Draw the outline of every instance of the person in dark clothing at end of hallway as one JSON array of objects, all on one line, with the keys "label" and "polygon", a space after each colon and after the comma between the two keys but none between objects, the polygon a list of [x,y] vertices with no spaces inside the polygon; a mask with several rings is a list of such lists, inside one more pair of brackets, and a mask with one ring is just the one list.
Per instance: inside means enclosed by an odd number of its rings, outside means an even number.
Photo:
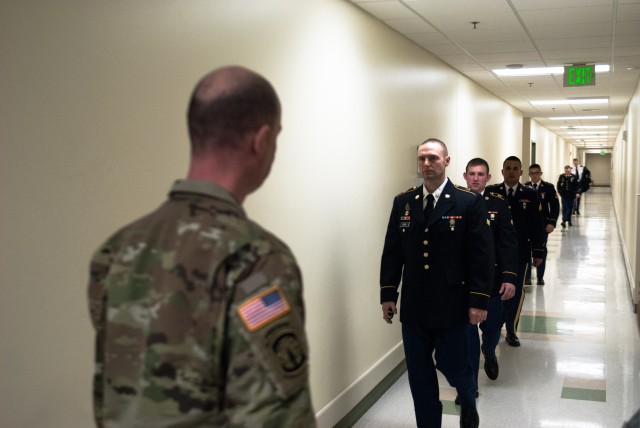
[{"label": "person in dark clothing at end of hallway", "polygon": [[[576,178],[580,186],[581,193],[584,193],[588,191],[592,182],[591,178],[591,174],[589,170],[586,166],[580,165],[578,158],[574,158],[572,162],[573,162],[573,167],[571,172]],[[580,215],[580,198],[574,200],[575,205],[573,210],[573,214]]]},{"label": "person in dark clothing at end of hallway", "polygon": [[556,188],[562,199],[562,220],[561,225],[563,229],[566,228],[566,224],[572,227],[571,216],[575,201],[579,200],[581,196],[581,189],[580,184],[576,176],[572,172],[571,166],[565,165],[564,170],[565,172],[559,176]]},{"label": "person in dark clothing at end of hallway", "polygon": [[380,298],[383,319],[390,324],[396,309],[400,286],[402,282],[400,319],[409,381],[418,427],[442,427],[442,411],[436,367],[456,389],[461,401],[460,427],[479,427],[479,418],[476,407],[476,383],[469,357],[469,324],[477,325],[486,319],[494,272],[494,247],[484,199],[476,193],[453,184],[444,173],[450,161],[446,145],[441,140],[430,138],[419,145],[417,151],[417,164],[424,181],[423,186],[411,188],[395,196],[390,216],[381,259]]},{"label": "person in dark clothing at end of hallway", "polygon": [[513,221],[518,237],[518,264],[515,297],[504,302],[506,334],[506,341],[509,346],[520,347],[520,341],[516,333],[519,321],[520,313],[524,299],[523,284],[533,256],[532,266],[536,267],[541,263],[544,252],[545,226],[541,203],[537,192],[519,182],[522,172],[522,164],[520,159],[514,155],[504,159],[502,172],[504,183],[488,186],[487,191],[497,193],[506,198],[509,204]]},{"label": "person in dark clothing at end of hallway", "polygon": [[[546,225],[545,226],[546,235],[545,235],[543,260],[541,264],[536,267],[537,285],[545,285],[544,279],[544,275],[546,267],[547,247],[548,235],[554,231],[556,227],[559,214],[559,209],[560,205],[556,190],[553,184],[542,180],[543,173],[539,164],[532,164],[529,168],[529,174],[530,180],[524,184],[534,189],[539,195],[541,202]],[[531,285],[531,275],[533,269],[528,269],[525,279],[525,285]]]}]

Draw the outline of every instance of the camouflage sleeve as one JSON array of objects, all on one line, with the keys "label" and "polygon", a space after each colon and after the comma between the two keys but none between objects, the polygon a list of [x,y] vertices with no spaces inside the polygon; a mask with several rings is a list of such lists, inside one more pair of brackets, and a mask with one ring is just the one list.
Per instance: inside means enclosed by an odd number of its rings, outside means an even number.
[{"label": "camouflage sleeve", "polygon": [[294,258],[286,248],[276,248],[263,242],[259,245],[251,244],[235,263],[234,271],[225,273],[225,282],[238,278],[227,316],[227,334],[224,358],[228,361],[224,395],[224,411],[231,426],[315,427],[315,419],[311,404],[308,380],[308,346],[304,328],[304,313],[301,276]]},{"label": "camouflage sleeve", "polygon": [[96,332],[95,345],[95,358],[93,386],[93,397],[94,415],[96,426],[103,427],[102,414],[104,396],[103,387],[103,364],[106,318],[106,293],[104,281],[109,271],[111,260],[111,250],[104,245],[95,252],[90,263],[90,270],[88,290],[88,297],[89,309],[91,321]]}]

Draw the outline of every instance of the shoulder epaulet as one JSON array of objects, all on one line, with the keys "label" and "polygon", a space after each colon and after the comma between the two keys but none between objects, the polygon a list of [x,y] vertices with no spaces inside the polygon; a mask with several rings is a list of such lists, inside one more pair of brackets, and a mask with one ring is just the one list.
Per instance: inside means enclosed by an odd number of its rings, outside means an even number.
[{"label": "shoulder epaulet", "polygon": [[454,184],[454,188],[458,189],[457,190],[466,192],[471,194],[476,195],[475,193],[468,189],[464,187],[457,185]]},{"label": "shoulder epaulet", "polygon": [[395,197],[397,197],[405,194],[416,190],[418,188],[414,186],[414,187],[408,189],[396,195]]},{"label": "shoulder epaulet", "polygon": [[499,199],[504,200],[505,200],[503,195],[500,194],[495,192],[489,192],[491,196],[492,196]]}]

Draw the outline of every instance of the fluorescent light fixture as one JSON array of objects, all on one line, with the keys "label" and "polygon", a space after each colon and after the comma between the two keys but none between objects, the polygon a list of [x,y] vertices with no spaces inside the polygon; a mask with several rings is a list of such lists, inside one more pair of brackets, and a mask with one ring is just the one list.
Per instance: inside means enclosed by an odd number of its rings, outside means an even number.
[{"label": "fluorescent light fixture", "polygon": [[609,139],[613,138],[613,136],[591,135],[584,135],[580,136],[569,136],[565,138],[569,139],[578,140],[597,139]]},{"label": "fluorescent light fixture", "polygon": [[581,99],[575,99],[553,100],[539,100],[529,101],[533,105],[558,105],[581,104],[606,104],[609,100],[605,98],[583,98]]},{"label": "fluorescent light fixture", "polygon": [[[520,68],[515,68],[493,69],[492,71],[499,76],[529,76],[552,75],[562,75],[564,72],[564,66],[556,66],[552,67],[542,67]],[[610,66],[607,64],[597,64],[595,68],[596,73],[610,72]]]},{"label": "fluorescent light fixture", "polygon": [[574,126],[562,126],[559,128],[564,129],[601,129],[608,128],[608,125],[576,125]]},{"label": "fluorescent light fixture", "polygon": [[[594,135],[594,133],[595,132],[597,133],[598,131],[580,131],[576,132],[567,132],[568,135]],[[606,133],[608,132],[604,131],[605,134],[608,134]],[[595,135],[599,135],[597,134],[595,134]]]},{"label": "fluorescent light fixture", "polygon": [[566,117],[550,117],[547,119],[552,120],[589,120],[604,119],[608,119],[608,116],[570,116]]}]

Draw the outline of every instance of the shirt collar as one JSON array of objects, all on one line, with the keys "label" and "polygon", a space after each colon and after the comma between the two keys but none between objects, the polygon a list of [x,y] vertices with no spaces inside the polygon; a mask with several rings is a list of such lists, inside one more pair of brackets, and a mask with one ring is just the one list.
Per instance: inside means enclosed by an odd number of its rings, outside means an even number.
[{"label": "shirt collar", "polygon": [[[436,204],[444,188],[449,180],[447,176],[441,185],[432,193],[434,197],[434,205]],[[424,183],[423,184],[423,200],[426,200],[426,198],[429,193]]]},{"label": "shirt collar", "polygon": [[505,189],[508,195],[508,192],[511,187],[512,188],[514,193],[514,195],[517,191],[519,183],[517,183],[512,187],[509,186],[505,183],[504,182],[505,188]]},{"label": "shirt collar", "polygon": [[174,182],[169,193],[170,195],[176,193],[189,193],[198,194],[218,199],[221,199],[233,205],[245,215],[244,209],[233,197],[227,190],[217,184],[209,181],[199,180],[179,179]]}]

